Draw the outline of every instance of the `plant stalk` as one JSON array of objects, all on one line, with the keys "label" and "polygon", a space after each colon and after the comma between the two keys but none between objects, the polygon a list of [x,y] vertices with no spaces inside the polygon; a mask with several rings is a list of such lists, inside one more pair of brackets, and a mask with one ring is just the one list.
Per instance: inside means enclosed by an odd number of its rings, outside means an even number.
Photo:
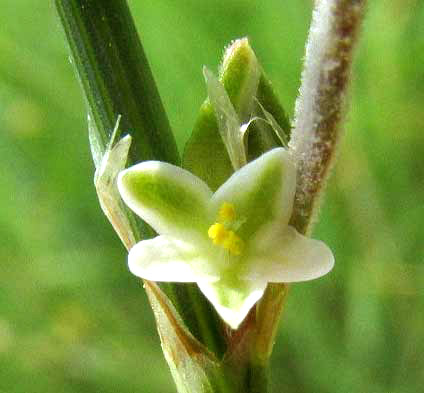
[{"label": "plant stalk", "polygon": [[346,107],[346,98],[348,90],[355,46],[363,17],[366,4],[366,0],[322,0],[317,3],[314,13],[306,48],[306,55],[299,96],[296,102],[294,127],[290,144],[290,148],[297,161],[298,171],[296,196],[291,223],[300,233],[310,233],[319,205],[321,192],[325,186],[335,155],[342,131],[341,125],[344,118]]},{"label": "plant stalk", "polygon": [[[310,234],[319,205],[321,193],[326,183],[342,131],[341,125],[346,109],[346,101],[355,46],[366,6],[366,0],[321,0],[316,2],[306,47],[306,52],[299,96],[296,102],[294,123],[289,148],[297,162],[297,186],[293,211],[290,224],[303,234]],[[270,330],[264,337],[261,333],[257,338],[257,346],[261,358],[266,359],[271,353],[275,333],[271,330],[276,328],[267,320],[266,311],[274,309],[274,315],[280,315],[288,289],[288,284],[275,284],[268,286],[262,301],[258,304],[258,315],[265,314],[263,318],[258,318],[259,332]]]},{"label": "plant stalk", "polygon": [[[119,116],[119,129],[121,135],[130,134],[132,139],[128,160],[129,165],[146,160],[159,160],[179,165],[180,161],[176,143],[157,88],[126,0],[103,1],[99,0],[55,0],[55,4],[68,41],[72,57],[87,103],[89,118],[90,143],[96,168],[100,166]],[[195,284],[187,285],[168,283],[160,286],[172,302],[185,324],[193,335],[214,353],[224,353],[225,345],[221,332],[222,324],[203,295]],[[156,236],[150,227],[134,216],[128,208],[121,206],[122,211],[128,218],[130,236],[120,236],[123,238],[139,240]]]}]

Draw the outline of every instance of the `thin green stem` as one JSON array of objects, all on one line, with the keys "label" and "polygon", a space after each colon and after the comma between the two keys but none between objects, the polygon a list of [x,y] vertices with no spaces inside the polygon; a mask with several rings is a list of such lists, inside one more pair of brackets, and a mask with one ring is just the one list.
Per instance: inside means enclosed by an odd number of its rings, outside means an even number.
[{"label": "thin green stem", "polygon": [[125,0],[104,1],[86,0],[56,0],[56,4],[70,47],[75,65],[87,100],[90,113],[98,130],[99,143],[104,149],[109,141],[118,116],[121,115],[121,130],[132,135],[133,139],[130,155],[133,162],[151,159],[161,160],[176,164],[180,162],[175,140],[172,134],[170,126],[148,63],[127,4]]},{"label": "thin green stem", "polygon": [[[95,163],[98,168],[120,114],[120,134],[131,134],[132,142],[129,154],[128,164],[151,159],[169,162],[178,165],[180,161],[176,143],[174,138],[151,71],[126,1],[122,0],[107,1],[97,0],[54,0],[71,50],[72,58],[86,98],[90,122],[90,142]],[[221,354],[225,351],[225,344],[221,332],[221,323],[209,304],[196,286],[192,287],[175,284],[161,286],[172,301],[190,331],[213,352]],[[129,219],[130,228],[136,240],[155,236],[154,231],[135,217],[126,207],[122,207]]]}]

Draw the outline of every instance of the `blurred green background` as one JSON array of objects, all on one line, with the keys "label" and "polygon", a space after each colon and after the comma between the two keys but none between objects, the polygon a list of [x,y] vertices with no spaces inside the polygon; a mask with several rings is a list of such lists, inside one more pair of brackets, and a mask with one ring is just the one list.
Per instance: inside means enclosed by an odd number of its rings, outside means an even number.
[{"label": "blurred green background", "polygon": [[[161,350],[147,298],[138,280],[127,272],[125,251],[100,210],[93,186],[93,165],[89,152],[84,102],[52,1],[2,0],[0,15],[0,393],[176,392]],[[320,280],[293,286],[275,347],[272,370],[274,391],[290,393],[342,393],[357,392],[388,393],[418,393],[424,390],[424,223],[424,2],[420,0],[371,0],[355,64],[346,131],[314,236],[325,240],[333,248],[337,264],[332,273]],[[293,111],[312,6],[311,0],[262,1],[244,0],[208,1],[134,0],[129,2],[180,148],[186,141],[205,93],[201,70],[202,64],[216,69],[224,47],[233,39],[247,35],[290,115]]]}]

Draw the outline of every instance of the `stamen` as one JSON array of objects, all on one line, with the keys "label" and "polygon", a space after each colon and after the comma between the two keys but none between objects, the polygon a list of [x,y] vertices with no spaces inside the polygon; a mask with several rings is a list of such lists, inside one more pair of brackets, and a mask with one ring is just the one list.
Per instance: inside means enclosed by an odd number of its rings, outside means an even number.
[{"label": "stamen", "polygon": [[214,244],[223,244],[228,235],[228,232],[224,225],[220,223],[216,223],[212,225],[211,225],[208,230],[208,237],[212,239]]},{"label": "stamen", "polygon": [[236,255],[241,255],[244,244],[244,243],[241,238],[237,235],[236,235],[234,231],[229,231],[227,236],[222,245],[225,249],[229,250],[231,254]]},{"label": "stamen", "polygon": [[[233,255],[241,255],[244,247],[244,241],[231,229],[237,229],[241,225],[236,225],[238,222],[234,222],[236,215],[234,205],[224,202],[221,207],[218,214],[218,222],[210,226],[208,230],[208,235],[212,240],[215,245],[219,245]],[[224,223],[228,224],[225,227]]]},{"label": "stamen", "polygon": [[226,202],[224,202],[221,206],[220,210],[219,211],[218,220],[221,222],[230,222],[234,220],[236,216],[234,205],[230,203]]}]

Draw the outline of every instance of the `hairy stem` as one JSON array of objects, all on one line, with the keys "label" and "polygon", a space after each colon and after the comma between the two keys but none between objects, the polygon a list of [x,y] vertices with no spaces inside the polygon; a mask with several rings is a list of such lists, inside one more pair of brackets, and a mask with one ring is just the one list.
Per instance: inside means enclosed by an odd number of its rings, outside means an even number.
[{"label": "hairy stem", "polygon": [[[346,98],[353,57],[353,53],[367,0],[321,0],[316,2],[313,18],[306,47],[306,53],[299,96],[296,102],[294,126],[289,148],[296,160],[298,169],[297,187],[291,223],[300,233],[310,233],[319,202],[321,192],[327,179],[341,133],[341,125],[346,107]],[[258,306],[258,315],[269,314],[268,310],[274,309],[274,315],[280,315],[288,288],[288,284],[276,284],[268,287],[263,299]],[[271,353],[274,335],[271,330],[266,341],[260,333],[257,338],[258,355],[264,361]],[[258,318],[259,333],[276,327],[267,323],[267,317]]]},{"label": "hairy stem", "polygon": [[353,56],[353,52],[364,12],[366,0],[321,0],[317,4],[313,14],[313,18],[306,49],[306,56],[299,97],[296,102],[294,128],[290,144],[290,149],[297,160],[298,170],[297,188],[294,208],[291,222],[301,233],[308,233],[312,226],[319,202],[320,193],[326,182],[341,134],[341,124],[344,115],[346,98]]}]

